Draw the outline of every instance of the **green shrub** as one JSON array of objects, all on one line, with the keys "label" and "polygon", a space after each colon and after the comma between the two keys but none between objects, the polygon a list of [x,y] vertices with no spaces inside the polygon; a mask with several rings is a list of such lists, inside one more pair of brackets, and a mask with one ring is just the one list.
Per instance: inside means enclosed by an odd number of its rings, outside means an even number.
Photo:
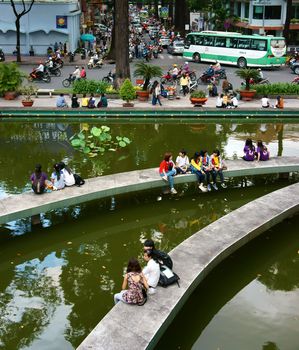
[{"label": "green shrub", "polygon": [[7,92],[15,92],[21,86],[22,80],[22,79],[25,75],[21,73],[16,63],[0,63],[0,95],[4,95]]},{"label": "green shrub", "polygon": [[127,102],[134,100],[136,97],[136,92],[133,85],[130,80],[130,79],[127,78],[123,83],[120,88],[119,92],[122,99]]},{"label": "green shrub", "polygon": [[190,95],[191,98],[206,98],[206,94],[203,90],[199,90],[197,91],[193,91]]},{"label": "green shrub", "polygon": [[81,79],[80,80],[76,80],[73,85],[73,93],[80,94],[92,94],[90,93],[98,94],[105,93],[109,86],[110,85],[106,82],[93,80]]},{"label": "green shrub", "polygon": [[298,84],[284,83],[272,83],[274,84],[270,84],[254,85],[253,84],[252,89],[255,89],[257,94],[264,95],[284,95],[282,94],[290,95],[295,94],[293,95],[299,94],[299,86]]}]

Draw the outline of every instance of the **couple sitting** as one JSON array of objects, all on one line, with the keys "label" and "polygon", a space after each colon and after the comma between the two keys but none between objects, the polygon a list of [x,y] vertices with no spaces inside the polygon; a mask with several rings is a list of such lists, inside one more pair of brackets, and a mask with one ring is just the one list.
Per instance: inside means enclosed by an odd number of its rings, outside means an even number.
[{"label": "couple sitting", "polygon": [[243,150],[244,154],[243,159],[246,161],[254,161],[255,159],[258,161],[265,161],[269,160],[270,156],[270,153],[267,148],[260,139],[257,143],[257,147],[256,148],[253,144],[252,139],[248,139],[245,141],[245,145]]},{"label": "couple sitting", "polygon": [[[76,184],[76,177],[80,177],[78,175],[74,174],[68,166],[63,162],[58,163],[54,164],[52,173],[49,181],[46,173],[42,171],[42,167],[40,164],[36,164],[34,173],[30,177],[31,182],[33,191],[37,194],[41,194],[45,192],[50,192],[54,190],[58,190],[62,189],[66,186],[72,186]],[[84,184],[84,180],[80,179],[80,184]]]},{"label": "couple sitting", "polygon": [[[147,294],[154,294],[160,278],[160,264],[164,264],[171,268],[172,268],[172,259],[165,253],[155,249],[154,243],[151,239],[144,241],[144,253],[143,258],[147,264],[142,271],[139,261],[135,258],[131,258],[129,261],[122,285],[122,291],[114,295],[114,301],[116,305],[120,301],[129,304],[143,305],[146,302]],[[158,258],[161,256],[165,257],[163,261]]]}]

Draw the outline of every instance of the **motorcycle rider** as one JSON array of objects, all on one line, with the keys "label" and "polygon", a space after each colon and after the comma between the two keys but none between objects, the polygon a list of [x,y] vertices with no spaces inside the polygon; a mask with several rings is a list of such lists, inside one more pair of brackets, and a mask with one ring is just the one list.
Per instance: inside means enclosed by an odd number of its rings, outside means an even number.
[{"label": "motorcycle rider", "polygon": [[76,80],[80,79],[80,73],[81,73],[78,65],[77,67],[76,65],[75,70],[72,74],[72,75]]},{"label": "motorcycle rider", "polygon": [[188,64],[188,62],[185,62],[183,66],[183,71],[187,74],[191,73],[190,72],[189,62]]},{"label": "motorcycle rider", "polygon": [[177,64],[173,64],[172,75],[173,79],[176,79],[179,73],[179,71],[177,67]]},{"label": "motorcycle rider", "polygon": [[262,81],[263,79],[264,81],[264,76],[262,71],[261,68],[256,69],[258,70],[259,74],[258,83]]},{"label": "motorcycle rider", "polygon": [[81,79],[85,79],[86,77],[86,71],[83,65],[81,68],[80,77]]},{"label": "motorcycle rider", "polygon": [[35,69],[34,70],[32,73],[32,76],[35,78],[41,79],[44,73],[44,66],[41,60],[39,63],[39,66]]},{"label": "motorcycle rider", "polygon": [[214,70],[212,65],[208,66],[210,67],[205,71],[205,73],[207,76],[208,77],[212,77],[214,74]]},{"label": "motorcycle rider", "polygon": [[215,72],[221,70],[221,66],[218,60],[216,60],[215,65],[211,67],[213,68]]}]

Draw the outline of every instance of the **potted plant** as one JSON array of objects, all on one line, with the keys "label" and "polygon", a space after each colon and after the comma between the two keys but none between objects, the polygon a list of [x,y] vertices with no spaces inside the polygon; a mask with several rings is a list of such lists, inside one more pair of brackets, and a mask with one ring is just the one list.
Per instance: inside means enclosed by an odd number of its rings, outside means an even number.
[{"label": "potted plant", "polygon": [[123,83],[120,88],[119,92],[120,96],[126,103],[123,103],[123,107],[133,107],[134,105],[135,104],[129,102],[133,100],[136,98],[136,92],[133,85],[130,80],[130,79],[127,78]]},{"label": "potted plant", "polygon": [[143,90],[137,91],[138,100],[142,101],[148,101],[149,95],[148,87],[151,79],[154,77],[158,77],[162,76],[162,69],[158,66],[153,65],[144,63],[145,62],[140,62],[135,65],[136,68],[134,72],[134,77],[142,77],[143,82],[142,89]]},{"label": "potted plant", "polygon": [[193,91],[190,95],[190,99],[191,103],[195,105],[196,106],[201,106],[206,103],[206,101],[209,99],[206,97],[206,93],[202,90],[196,90],[198,91]]},{"label": "potted plant", "polygon": [[250,88],[250,82],[251,80],[256,81],[258,81],[260,75],[258,71],[259,70],[248,68],[241,68],[236,71],[235,74],[239,77],[245,81],[245,86],[244,88],[240,90],[240,94],[243,100],[248,101],[252,100],[256,92],[256,90]]},{"label": "potted plant", "polygon": [[27,85],[25,86],[21,86],[18,91],[20,91],[18,92],[24,96],[23,100],[22,98],[22,103],[24,107],[30,107],[32,106],[34,101],[33,102],[32,96],[37,93],[37,88],[31,85]]},{"label": "potted plant", "polygon": [[18,67],[15,63],[0,63],[0,95],[3,95],[6,100],[10,100],[15,99],[17,90],[20,86],[22,82],[23,75],[20,71]]}]

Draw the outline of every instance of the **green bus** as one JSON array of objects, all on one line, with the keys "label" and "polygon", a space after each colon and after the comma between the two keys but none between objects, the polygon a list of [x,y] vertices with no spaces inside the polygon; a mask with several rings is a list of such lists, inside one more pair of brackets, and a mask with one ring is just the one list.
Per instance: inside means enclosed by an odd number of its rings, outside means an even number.
[{"label": "green bus", "polygon": [[186,38],[184,51],[183,55],[186,60],[192,60],[196,62],[215,62],[216,60],[220,63],[227,64],[236,65],[240,68],[249,67],[279,67],[285,64],[286,60],[286,43],[284,37],[264,36],[254,34],[252,35],[244,35],[234,32],[207,31],[189,33]]}]

